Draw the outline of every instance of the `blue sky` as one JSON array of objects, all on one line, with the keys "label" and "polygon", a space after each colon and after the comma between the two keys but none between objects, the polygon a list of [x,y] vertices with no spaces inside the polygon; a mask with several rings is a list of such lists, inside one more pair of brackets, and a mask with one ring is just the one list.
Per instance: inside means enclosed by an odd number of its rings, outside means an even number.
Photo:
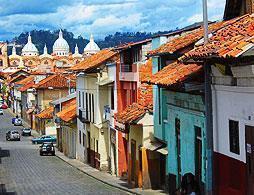
[{"label": "blue sky", "polygon": [[[153,32],[174,29],[177,27],[182,27],[202,20],[202,0],[38,0],[0,0],[0,40],[11,39],[21,33],[35,29],[40,29],[55,30],[60,28],[64,28],[73,32],[75,36],[81,35],[87,39],[90,33],[94,33],[95,39],[103,38],[106,34],[111,34],[117,31],[142,31]],[[209,20],[219,20],[222,18],[225,4],[225,0],[208,0],[208,6]]]}]

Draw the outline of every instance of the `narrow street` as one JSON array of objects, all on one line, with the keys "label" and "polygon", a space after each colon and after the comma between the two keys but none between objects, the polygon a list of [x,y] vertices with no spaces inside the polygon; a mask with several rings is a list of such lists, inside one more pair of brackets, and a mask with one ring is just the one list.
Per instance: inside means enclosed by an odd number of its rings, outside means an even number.
[{"label": "narrow street", "polygon": [[98,181],[77,170],[55,156],[39,156],[39,146],[30,144],[32,137],[21,137],[21,141],[5,141],[5,134],[8,130],[21,129],[21,127],[14,127],[11,123],[12,115],[7,111],[5,111],[3,116],[0,116],[0,194],[22,194],[26,195],[43,194],[117,194],[126,194],[126,193],[113,188]]}]

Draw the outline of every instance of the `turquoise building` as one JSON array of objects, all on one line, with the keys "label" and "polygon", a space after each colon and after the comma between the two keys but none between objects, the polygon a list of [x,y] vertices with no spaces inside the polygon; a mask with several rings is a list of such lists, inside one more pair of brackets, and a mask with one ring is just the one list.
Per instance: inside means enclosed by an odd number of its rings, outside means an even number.
[{"label": "turquoise building", "polygon": [[[179,63],[179,70],[178,67],[178,63],[172,64],[183,54],[177,49],[176,51],[168,46],[168,43],[161,46],[167,40],[167,36],[153,38],[152,44],[154,51],[151,55],[153,64],[153,77],[148,83],[153,84],[154,106],[154,134],[157,139],[167,144],[168,154],[166,158],[166,177],[168,191],[172,193],[176,191],[180,186],[182,176],[187,173],[192,173],[198,182],[201,190],[204,190],[207,181],[206,172],[206,148],[205,109],[203,87],[203,68],[195,64],[185,65]],[[187,51],[193,48],[188,46],[188,47],[185,46],[179,50]],[[172,78],[180,81],[172,82],[166,82]]]}]

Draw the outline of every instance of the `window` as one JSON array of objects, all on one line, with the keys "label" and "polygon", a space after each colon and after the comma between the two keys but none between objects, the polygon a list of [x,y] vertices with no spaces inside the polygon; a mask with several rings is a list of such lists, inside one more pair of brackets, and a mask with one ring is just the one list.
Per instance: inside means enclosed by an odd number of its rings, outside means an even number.
[{"label": "window", "polygon": [[161,119],[161,112],[162,114],[161,109],[161,90],[159,86],[158,89],[158,109],[159,119],[159,123],[160,125],[162,120]]},{"label": "window", "polygon": [[86,120],[88,117],[88,94],[86,92],[86,108],[85,106],[86,114]]},{"label": "window", "polygon": [[112,87],[111,90],[111,109],[114,110],[114,87]]},{"label": "window", "polygon": [[85,106],[84,99],[84,92],[82,92],[82,106],[83,110]]},{"label": "window", "polygon": [[79,98],[79,107],[81,107],[81,92],[79,90],[79,96],[78,94]]},{"label": "window", "polygon": [[92,122],[94,122],[94,94],[92,94],[92,112],[93,114],[92,117],[93,115]]},{"label": "window", "polygon": [[83,132],[83,146],[85,146],[85,134]]},{"label": "window", "polygon": [[234,153],[239,155],[240,154],[239,141],[239,122],[237,121],[229,120],[229,131],[230,147],[230,152]]},{"label": "window", "polygon": [[79,131],[79,142],[81,145],[81,131]]},{"label": "window", "polygon": [[89,118],[91,122],[91,94],[89,94]]},{"label": "window", "polygon": [[98,154],[98,140],[96,140],[96,151]]}]

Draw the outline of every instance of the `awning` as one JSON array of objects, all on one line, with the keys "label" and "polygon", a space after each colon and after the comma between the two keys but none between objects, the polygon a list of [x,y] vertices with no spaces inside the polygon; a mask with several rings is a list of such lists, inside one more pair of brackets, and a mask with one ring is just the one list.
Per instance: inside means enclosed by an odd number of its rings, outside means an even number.
[{"label": "awning", "polygon": [[114,81],[108,78],[102,80],[98,82],[96,83],[101,86],[110,84],[114,82]]},{"label": "awning", "polygon": [[152,142],[151,142],[145,145],[144,147],[149,150],[154,151],[163,146],[163,143],[156,141]]},{"label": "awning", "polygon": [[168,152],[167,147],[165,147],[163,148],[159,149],[156,151],[164,155],[168,155]]}]

